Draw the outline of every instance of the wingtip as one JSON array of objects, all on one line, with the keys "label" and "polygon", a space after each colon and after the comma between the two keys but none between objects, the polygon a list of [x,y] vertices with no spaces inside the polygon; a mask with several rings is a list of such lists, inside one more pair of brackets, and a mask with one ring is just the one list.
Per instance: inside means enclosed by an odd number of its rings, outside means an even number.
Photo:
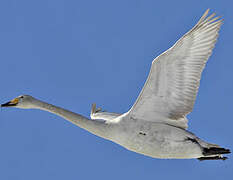
[{"label": "wingtip", "polygon": [[204,24],[211,24],[217,22],[221,24],[222,24],[223,21],[222,16],[216,16],[216,13],[213,13],[209,15],[208,14],[210,10],[211,9],[207,9],[197,23],[192,30],[196,29],[198,27],[203,25]]},{"label": "wingtip", "polygon": [[203,21],[204,21],[208,14],[210,10],[211,9],[207,9],[201,17],[198,22],[197,25],[201,23]]},{"label": "wingtip", "polygon": [[209,7],[205,12],[207,15],[209,13],[210,9]]},{"label": "wingtip", "polygon": [[205,17],[209,14],[210,8],[209,8],[204,12],[203,17]]}]

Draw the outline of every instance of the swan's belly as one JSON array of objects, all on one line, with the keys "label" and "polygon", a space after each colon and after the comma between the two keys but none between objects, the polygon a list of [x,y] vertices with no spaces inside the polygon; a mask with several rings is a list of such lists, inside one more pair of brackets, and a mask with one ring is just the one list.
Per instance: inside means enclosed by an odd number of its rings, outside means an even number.
[{"label": "swan's belly", "polygon": [[123,126],[119,126],[118,133],[114,135],[111,140],[119,144],[129,150],[142,154],[156,158],[197,158],[203,156],[199,145],[187,139],[188,136],[195,136],[182,129],[171,126],[165,124],[145,122],[140,124],[136,126],[132,125]]}]

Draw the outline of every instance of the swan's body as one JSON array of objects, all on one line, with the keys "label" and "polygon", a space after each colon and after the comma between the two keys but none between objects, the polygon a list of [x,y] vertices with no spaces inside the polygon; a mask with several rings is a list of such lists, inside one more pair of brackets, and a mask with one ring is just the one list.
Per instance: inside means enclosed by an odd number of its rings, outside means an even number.
[{"label": "swan's body", "polygon": [[153,61],[150,73],[143,89],[133,107],[127,112],[122,114],[102,112],[93,105],[91,112],[91,120],[80,115],[47,103],[38,100],[30,96],[26,95],[16,98],[9,102],[2,105],[2,107],[6,107],[11,106],[21,108],[31,109],[31,108],[44,110],[58,115],[77,125],[78,126],[87,130],[94,134],[119,144],[132,151],[156,158],[175,158],[180,159],[188,158],[211,159],[226,159],[221,155],[231,152],[227,149],[221,148],[217,145],[205,142],[186,130],[188,121],[186,115],[192,110],[198,89],[202,71],[211,53],[218,35],[218,31],[222,22],[218,17],[214,19],[214,14],[207,17],[208,9],[194,28],[187,33],[171,48],[159,56]]}]

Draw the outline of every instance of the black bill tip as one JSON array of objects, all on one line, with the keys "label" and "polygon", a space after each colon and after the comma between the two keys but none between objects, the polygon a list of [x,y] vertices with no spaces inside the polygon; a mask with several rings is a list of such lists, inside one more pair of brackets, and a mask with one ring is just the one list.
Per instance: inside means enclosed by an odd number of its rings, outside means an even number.
[{"label": "black bill tip", "polygon": [[11,102],[6,102],[8,103],[1,104],[1,107],[9,107],[16,106],[16,104]]}]

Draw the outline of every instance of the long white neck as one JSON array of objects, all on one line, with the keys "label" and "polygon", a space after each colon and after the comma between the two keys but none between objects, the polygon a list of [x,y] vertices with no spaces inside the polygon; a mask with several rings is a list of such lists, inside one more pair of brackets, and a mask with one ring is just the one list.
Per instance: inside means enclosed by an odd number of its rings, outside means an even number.
[{"label": "long white neck", "polygon": [[108,132],[109,132],[108,124],[107,124],[103,121],[101,121],[91,120],[83,116],[65,109],[55,106],[51,104],[46,103],[36,99],[34,99],[32,108],[34,109],[38,109],[50,112],[59,116],[82,128],[92,133],[107,139],[110,138],[107,136],[109,136]]}]

